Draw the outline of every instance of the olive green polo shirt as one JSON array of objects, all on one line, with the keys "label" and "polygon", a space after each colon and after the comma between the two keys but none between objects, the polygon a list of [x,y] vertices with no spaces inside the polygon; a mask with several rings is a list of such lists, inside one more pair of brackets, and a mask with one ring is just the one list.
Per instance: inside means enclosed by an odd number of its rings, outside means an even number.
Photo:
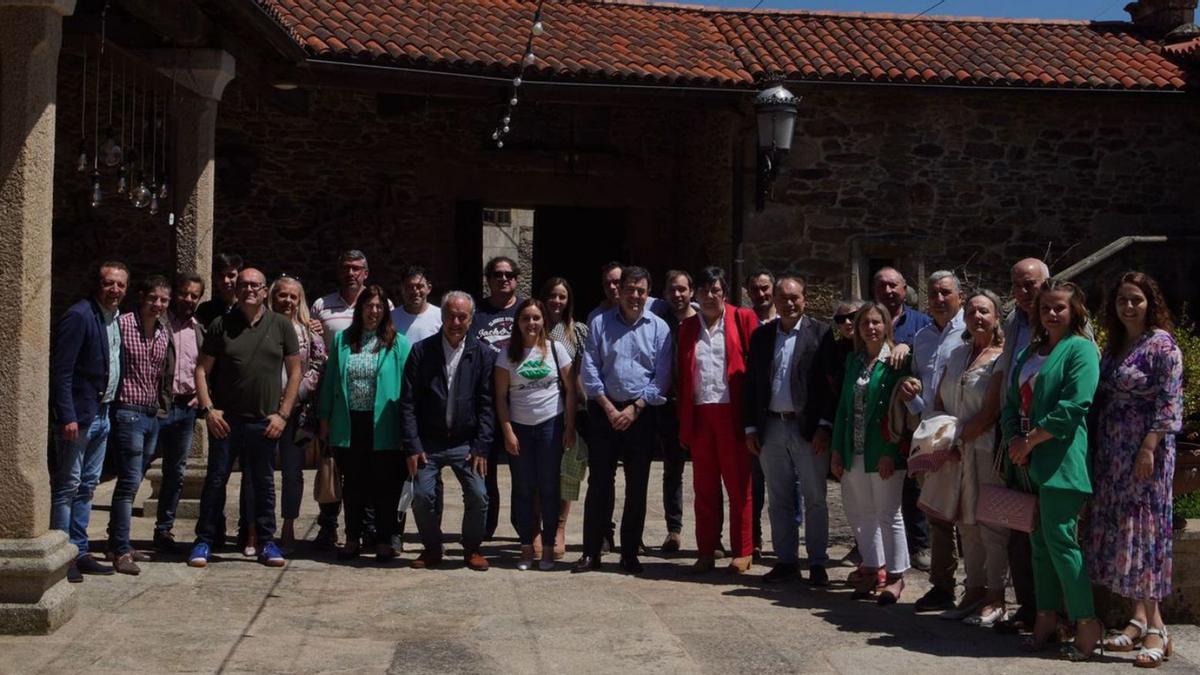
[{"label": "olive green polo shirt", "polygon": [[216,360],[216,376],[211,388],[213,405],[227,416],[261,419],[278,410],[282,395],[281,373],[284,358],[298,353],[299,347],[296,333],[287,317],[267,309],[256,323],[250,324],[241,311],[235,310],[213,320],[201,350]]}]

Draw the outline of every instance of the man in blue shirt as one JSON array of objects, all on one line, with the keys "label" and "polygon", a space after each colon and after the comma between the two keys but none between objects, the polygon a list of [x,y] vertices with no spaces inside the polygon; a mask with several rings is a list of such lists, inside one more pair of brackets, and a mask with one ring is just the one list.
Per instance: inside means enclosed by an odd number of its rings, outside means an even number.
[{"label": "man in blue shirt", "polygon": [[615,498],[615,470],[618,459],[623,460],[626,490],[621,526],[621,568],[630,573],[641,573],[642,567],[637,555],[644,528],[650,463],[655,439],[654,407],[663,405],[670,385],[672,354],[669,327],[660,317],[644,310],[649,294],[650,276],[644,268],[630,265],[622,270],[618,306],[600,313],[590,321],[583,362],[583,385],[589,400],[589,416],[595,429],[589,452],[590,475],[585,503],[583,555],[571,571],[579,573],[599,568],[603,536],[613,513]]},{"label": "man in blue shirt", "polygon": [[[883,267],[874,276],[872,285],[874,300],[887,308],[892,317],[895,345],[903,345],[907,348],[892,353],[898,357],[911,353],[916,333],[933,322],[929,315],[906,305],[907,289],[906,280],[900,272],[890,267]],[[905,481],[902,499],[902,514],[905,522],[907,539],[913,566],[928,572],[930,565],[928,524],[923,512],[917,507],[920,491],[915,479],[909,476]]]}]

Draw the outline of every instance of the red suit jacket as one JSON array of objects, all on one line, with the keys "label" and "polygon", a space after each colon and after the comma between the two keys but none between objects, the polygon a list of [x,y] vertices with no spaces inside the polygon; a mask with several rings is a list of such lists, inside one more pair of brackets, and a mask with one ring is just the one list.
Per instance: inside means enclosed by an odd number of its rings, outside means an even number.
[{"label": "red suit jacket", "polygon": [[[738,442],[744,439],[743,413],[741,404],[751,336],[759,325],[757,318],[752,310],[726,304],[724,316],[726,371],[730,402]],[[679,421],[679,438],[681,443],[691,446],[698,430],[695,415],[694,391],[695,387],[695,354],[703,317],[698,314],[682,322],[678,331],[676,352],[677,364],[677,409]]]}]

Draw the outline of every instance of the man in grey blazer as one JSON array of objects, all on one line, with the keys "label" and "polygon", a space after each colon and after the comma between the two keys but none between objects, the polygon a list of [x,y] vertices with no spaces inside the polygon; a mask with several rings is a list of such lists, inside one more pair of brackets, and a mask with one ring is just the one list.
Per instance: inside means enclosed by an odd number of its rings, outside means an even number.
[{"label": "man in grey blazer", "polygon": [[769,517],[777,563],[763,578],[767,583],[798,577],[798,528],[796,517],[795,484],[800,482],[804,505],[805,544],[810,570],[809,582],[815,586],[827,586],[828,511],[826,501],[826,477],[829,471],[829,453],[815,451],[812,442],[819,418],[813,401],[809,401],[809,374],[814,356],[829,329],[827,325],[804,314],[805,306],[804,282],[797,277],[783,276],[775,284],[774,301],[778,318],[760,327],[752,336],[744,397],[746,443],[749,451],[760,458],[767,488]]}]

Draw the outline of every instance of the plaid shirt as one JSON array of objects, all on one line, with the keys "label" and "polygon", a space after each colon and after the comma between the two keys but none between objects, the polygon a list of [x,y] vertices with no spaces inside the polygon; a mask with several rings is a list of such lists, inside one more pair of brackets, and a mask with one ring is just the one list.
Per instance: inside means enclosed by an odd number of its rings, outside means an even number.
[{"label": "plaid shirt", "polygon": [[147,340],[143,335],[138,311],[122,313],[118,319],[122,345],[122,376],[117,397],[119,403],[157,408],[160,380],[168,346],[169,332],[160,320],[156,322],[153,337]]}]

